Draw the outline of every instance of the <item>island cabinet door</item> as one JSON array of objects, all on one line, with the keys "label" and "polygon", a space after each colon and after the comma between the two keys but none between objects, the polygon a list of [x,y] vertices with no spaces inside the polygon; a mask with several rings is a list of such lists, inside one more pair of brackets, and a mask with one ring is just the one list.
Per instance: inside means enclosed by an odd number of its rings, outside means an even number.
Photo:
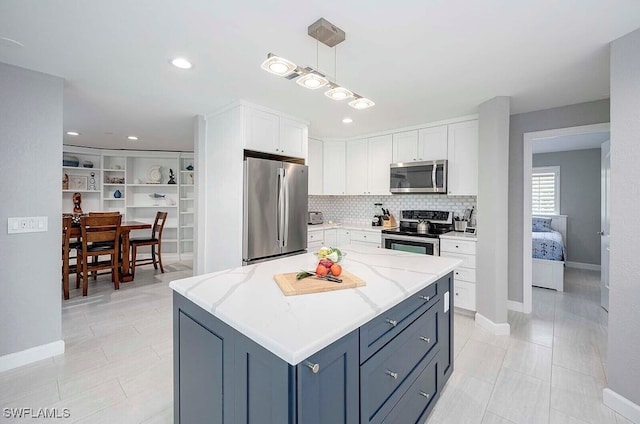
[{"label": "island cabinet door", "polygon": [[298,424],[359,424],[359,376],[358,329],[335,342],[331,345],[297,365],[297,396]]},{"label": "island cabinet door", "polygon": [[235,385],[236,423],[257,424],[281,424],[292,423],[295,416],[295,377],[294,368],[284,361],[238,332],[236,332],[235,357],[235,371],[234,375]]},{"label": "island cabinet door", "polygon": [[219,321],[209,314],[187,301],[179,295],[174,295],[174,422],[185,424],[195,423],[226,424],[234,423],[234,411],[233,394],[234,390],[233,363],[227,359],[234,356],[234,330]]},{"label": "island cabinet door", "polygon": [[451,295],[453,287],[453,274],[450,273],[446,276],[441,278],[438,282],[438,293],[441,293],[443,297],[441,315],[438,325],[439,325],[438,331],[443,342],[440,347],[438,373],[438,390],[441,390],[453,372],[453,356],[454,352],[453,347],[454,330],[453,321],[453,296]]}]

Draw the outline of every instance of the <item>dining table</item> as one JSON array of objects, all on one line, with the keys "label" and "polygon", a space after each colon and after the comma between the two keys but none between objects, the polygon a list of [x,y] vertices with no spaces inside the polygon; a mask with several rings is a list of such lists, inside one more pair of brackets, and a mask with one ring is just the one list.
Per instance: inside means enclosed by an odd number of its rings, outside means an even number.
[{"label": "dining table", "polygon": [[[133,276],[130,271],[130,232],[136,230],[152,229],[152,224],[139,221],[123,221],[120,226],[121,232],[121,251],[120,282],[129,282],[133,280]],[[78,226],[72,226],[70,230],[70,238],[81,238],[81,228]]]}]

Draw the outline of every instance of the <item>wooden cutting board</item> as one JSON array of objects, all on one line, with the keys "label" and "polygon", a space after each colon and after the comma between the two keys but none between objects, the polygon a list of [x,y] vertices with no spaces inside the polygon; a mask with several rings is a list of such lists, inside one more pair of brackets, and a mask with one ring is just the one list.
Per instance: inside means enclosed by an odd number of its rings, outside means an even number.
[{"label": "wooden cutting board", "polygon": [[344,269],[339,277],[344,281],[341,283],[337,283],[313,277],[308,277],[300,280],[296,280],[296,272],[292,273],[278,274],[274,275],[274,279],[285,296],[308,294],[345,289],[354,288],[367,285],[367,283]]}]

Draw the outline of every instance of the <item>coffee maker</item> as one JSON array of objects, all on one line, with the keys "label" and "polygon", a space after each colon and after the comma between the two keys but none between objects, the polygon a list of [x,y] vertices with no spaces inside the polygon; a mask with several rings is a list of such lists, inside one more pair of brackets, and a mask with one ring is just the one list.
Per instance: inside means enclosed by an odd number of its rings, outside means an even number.
[{"label": "coffee maker", "polygon": [[382,226],[383,224],[383,215],[379,214],[382,209],[382,203],[374,203],[374,210],[372,220],[372,226]]}]

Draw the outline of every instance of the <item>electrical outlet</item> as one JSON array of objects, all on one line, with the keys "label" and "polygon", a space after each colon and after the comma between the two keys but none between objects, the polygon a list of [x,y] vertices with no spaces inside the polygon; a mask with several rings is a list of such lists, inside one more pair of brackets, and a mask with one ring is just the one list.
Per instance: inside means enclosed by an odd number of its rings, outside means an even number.
[{"label": "electrical outlet", "polygon": [[10,234],[23,233],[40,232],[44,232],[48,231],[48,217],[44,216],[37,216],[33,217],[8,217],[7,233]]}]

